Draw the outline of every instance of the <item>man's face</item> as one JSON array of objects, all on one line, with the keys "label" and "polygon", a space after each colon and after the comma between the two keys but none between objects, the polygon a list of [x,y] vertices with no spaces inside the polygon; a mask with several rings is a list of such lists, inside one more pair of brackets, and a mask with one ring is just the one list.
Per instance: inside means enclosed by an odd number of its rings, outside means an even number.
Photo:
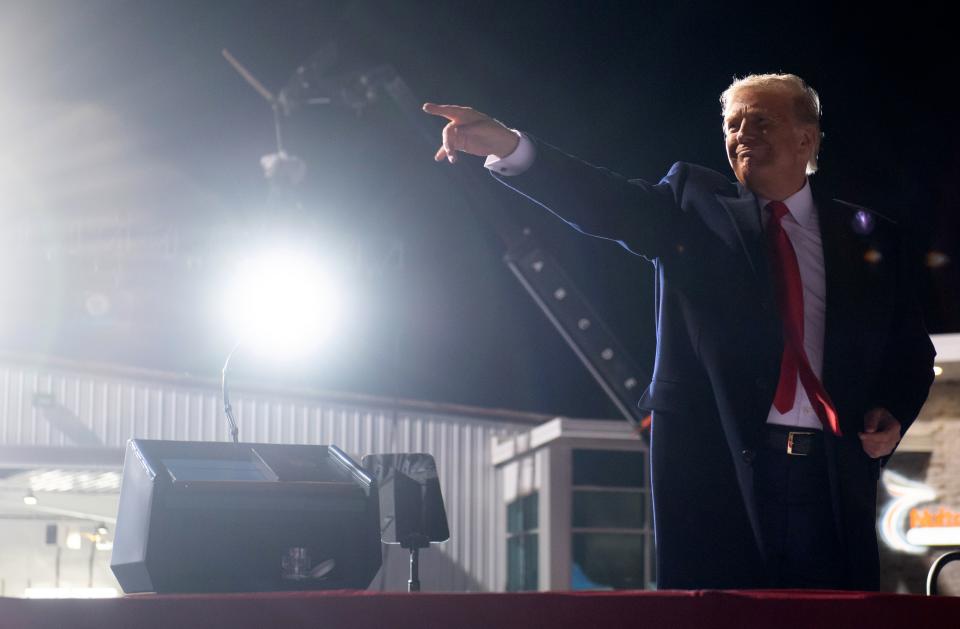
[{"label": "man's face", "polygon": [[743,88],[734,93],[724,114],[724,128],[728,158],[735,175],[740,182],[756,193],[769,198],[784,198],[803,186],[807,161],[811,155],[816,131],[813,126],[800,124],[796,121],[792,97],[784,91]]}]

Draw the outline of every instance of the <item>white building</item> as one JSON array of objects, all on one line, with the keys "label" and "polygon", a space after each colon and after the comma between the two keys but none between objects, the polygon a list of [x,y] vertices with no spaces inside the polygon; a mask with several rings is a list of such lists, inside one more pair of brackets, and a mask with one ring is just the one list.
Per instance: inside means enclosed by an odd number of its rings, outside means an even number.
[{"label": "white building", "polygon": [[[0,360],[0,595],[21,596],[29,589],[119,588],[109,569],[111,532],[116,520],[123,452],[127,439],[228,440],[218,382],[156,372],[17,355],[1,355]],[[534,460],[515,465],[504,458],[506,443],[522,443],[530,430],[538,426],[563,433],[576,424],[541,415],[311,391],[259,390],[234,386],[233,399],[242,441],[337,445],[358,461],[365,453],[428,452],[436,458],[451,534],[450,539],[421,555],[421,578],[424,591],[499,591],[507,588],[507,519],[518,487],[551,501],[551,494],[526,478]],[[370,588],[393,590],[406,589],[407,553],[396,547],[385,547],[384,567]],[[587,422],[592,431],[601,431],[599,442],[588,434],[592,445],[627,440],[638,451],[644,447],[624,422]],[[526,441],[534,449],[542,447],[542,430]],[[544,513],[555,511],[562,502],[554,498]],[[540,583],[541,588],[561,585],[551,578]],[[504,486],[512,487],[510,501],[504,499]],[[557,470],[555,453],[551,469]]]},{"label": "white building", "polygon": [[[449,523],[450,539],[421,554],[421,582],[424,591],[488,591],[614,587],[644,588],[654,584],[652,524],[646,446],[623,420],[576,420],[526,413],[315,391],[258,389],[236,385],[233,397],[242,441],[337,445],[358,461],[365,453],[426,452],[435,456]],[[115,524],[124,447],[128,438],[227,441],[218,382],[165,373],[0,353],[0,596],[23,596],[32,591],[77,595],[117,592],[119,588],[109,568],[110,547]],[[928,524],[960,511],[960,334],[935,337],[940,371],[927,404],[890,466],[929,488],[934,497],[878,524],[885,538],[904,537],[914,523]],[[893,546],[885,550],[885,562],[901,575],[892,587],[917,590],[912,583],[944,546],[907,551]],[[369,587],[395,591],[407,588],[407,551],[385,546],[384,567]],[[951,531],[920,531],[940,540]]]}]

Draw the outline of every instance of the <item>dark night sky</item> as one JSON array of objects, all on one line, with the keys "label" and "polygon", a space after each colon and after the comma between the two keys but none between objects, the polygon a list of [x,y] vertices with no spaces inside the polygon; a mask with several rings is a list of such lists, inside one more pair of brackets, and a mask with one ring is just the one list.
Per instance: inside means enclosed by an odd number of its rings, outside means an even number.
[{"label": "dark night sky", "polygon": [[[917,246],[958,257],[956,105],[947,95],[951,73],[949,19],[932,11],[912,16],[869,8],[843,12],[806,5],[673,2],[629,3],[487,2],[91,1],[0,2],[0,124],[5,250],[0,346],[213,376],[232,342],[215,314],[220,278],[233,256],[281,223],[351,255],[357,309],[336,351],[297,366],[238,359],[237,369],[248,379],[576,415],[614,415],[589,377],[506,270],[491,232],[463,202],[445,164],[438,164],[389,101],[377,103],[360,116],[335,108],[302,109],[283,121],[290,151],[304,158],[310,170],[300,194],[304,209],[293,220],[272,210],[257,159],[274,148],[269,108],[221,58],[226,47],[272,90],[279,90],[307,57],[334,39],[341,50],[332,74],[390,62],[419,99],[472,105],[586,159],[631,176],[657,180],[678,159],[725,170],[717,97],[734,75],[781,70],[798,73],[820,91],[824,109],[820,175],[846,197],[895,215],[916,234]],[[581,236],[488,180],[483,184],[546,242],[641,364],[652,359],[651,280],[649,265],[611,245]],[[960,332],[957,265],[924,270],[923,296],[932,332]],[[84,307],[93,292],[109,297],[109,313],[92,317]],[[401,250],[402,265],[376,259],[390,250]],[[467,159],[454,168],[478,170],[480,161]]]}]

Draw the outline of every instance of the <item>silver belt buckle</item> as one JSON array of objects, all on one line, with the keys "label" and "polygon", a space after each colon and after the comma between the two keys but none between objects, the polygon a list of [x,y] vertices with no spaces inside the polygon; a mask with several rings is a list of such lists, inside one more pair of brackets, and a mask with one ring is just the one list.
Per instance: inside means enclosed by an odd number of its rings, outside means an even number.
[{"label": "silver belt buckle", "polygon": [[798,456],[807,456],[808,453],[794,451],[794,440],[795,436],[800,435],[812,435],[816,434],[812,432],[796,431],[789,431],[787,441],[787,446],[786,450],[789,455]]}]

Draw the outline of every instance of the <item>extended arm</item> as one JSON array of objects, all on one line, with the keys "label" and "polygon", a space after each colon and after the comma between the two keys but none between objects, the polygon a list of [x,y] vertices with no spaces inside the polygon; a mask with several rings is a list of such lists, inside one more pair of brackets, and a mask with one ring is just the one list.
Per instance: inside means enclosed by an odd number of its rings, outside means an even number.
[{"label": "extended arm", "polygon": [[678,209],[674,200],[674,191],[666,181],[680,177],[680,168],[675,168],[661,184],[653,185],[640,179],[629,180],[609,170],[591,165],[567,154],[544,142],[532,139],[536,147],[536,158],[530,168],[516,176],[505,177],[492,168],[492,173],[500,182],[553,213],[582,233],[616,242],[632,253],[651,259],[659,257],[681,232],[682,213]]},{"label": "extended arm", "polygon": [[[536,146],[536,157],[532,165],[520,175],[505,178],[492,167],[491,172],[504,184],[549,210],[583,233],[617,242],[633,253],[652,259],[671,246],[681,230],[682,213],[678,211],[674,188],[666,181],[682,186],[685,173],[676,166],[662,183],[653,185],[641,180],[628,180],[608,170],[592,166],[545,143],[530,139]],[[449,120],[443,131],[443,144],[434,157],[439,161],[445,158],[454,163],[458,151],[480,156],[493,155],[500,158],[510,155],[517,147],[519,139],[513,131],[492,118],[470,108],[445,105],[426,104],[423,109],[428,113],[445,117]]]}]

